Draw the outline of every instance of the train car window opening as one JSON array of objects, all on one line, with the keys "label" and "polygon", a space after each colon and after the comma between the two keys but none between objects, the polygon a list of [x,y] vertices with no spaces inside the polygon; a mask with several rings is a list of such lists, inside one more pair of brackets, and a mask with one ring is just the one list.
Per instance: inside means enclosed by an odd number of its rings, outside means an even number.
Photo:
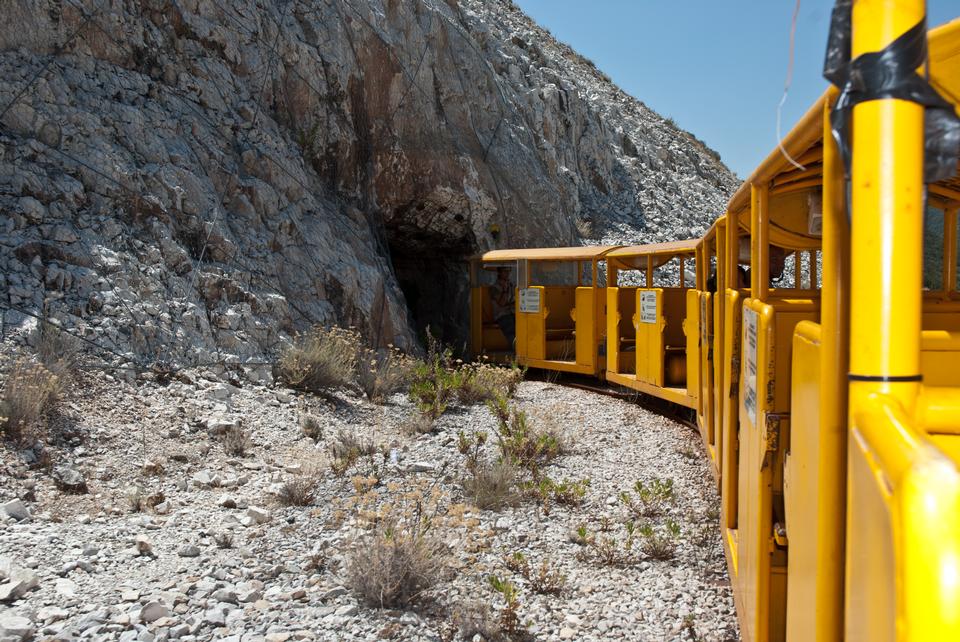
[{"label": "train car window opening", "polygon": [[927,291],[944,291],[943,273],[945,232],[945,212],[940,208],[929,206],[925,209],[923,232],[923,272],[922,281],[923,289]]},{"label": "train car window opening", "polygon": [[529,284],[537,286],[577,286],[579,281],[578,274],[578,261],[532,261],[530,267],[530,277]]}]

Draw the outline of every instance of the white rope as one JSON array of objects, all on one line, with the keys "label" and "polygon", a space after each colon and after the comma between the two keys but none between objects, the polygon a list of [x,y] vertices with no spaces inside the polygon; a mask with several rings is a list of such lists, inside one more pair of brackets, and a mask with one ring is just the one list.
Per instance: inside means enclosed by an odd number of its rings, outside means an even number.
[{"label": "white rope", "polygon": [[795,38],[797,24],[801,0],[797,0],[794,10],[791,23],[789,49],[789,54],[788,67],[783,92],[777,108],[776,117],[776,132],[778,147],[783,156],[795,167],[803,172],[806,168],[793,158],[786,149],[783,144],[781,132],[782,109],[786,101],[792,81],[794,62]]}]

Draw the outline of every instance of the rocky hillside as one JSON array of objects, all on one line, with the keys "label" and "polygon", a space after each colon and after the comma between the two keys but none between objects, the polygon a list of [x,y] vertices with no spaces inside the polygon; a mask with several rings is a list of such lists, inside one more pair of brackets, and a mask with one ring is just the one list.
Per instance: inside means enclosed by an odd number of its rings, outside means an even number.
[{"label": "rocky hillside", "polygon": [[9,0],[0,5],[0,238],[0,297],[4,333],[30,326],[35,314],[56,318],[85,337],[144,366],[161,359],[185,364],[270,353],[283,337],[314,323],[356,325],[375,343],[412,347],[418,328],[429,323],[450,341],[462,333],[466,298],[464,256],[495,247],[575,243],[587,239],[656,240],[696,236],[721,208],[736,181],[711,150],[612,85],[594,66],[540,29],[509,2],[498,0],[283,0],[119,0]]}]

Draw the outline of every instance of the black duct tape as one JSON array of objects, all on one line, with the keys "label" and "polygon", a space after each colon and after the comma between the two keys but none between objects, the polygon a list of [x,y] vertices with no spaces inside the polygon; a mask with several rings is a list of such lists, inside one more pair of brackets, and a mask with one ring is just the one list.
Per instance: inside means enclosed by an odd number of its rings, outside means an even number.
[{"label": "black duct tape", "polygon": [[926,22],[925,18],[880,51],[867,53],[851,61],[851,38],[852,0],[837,0],[833,10],[823,73],[825,78],[841,90],[831,115],[831,130],[839,148],[848,180],[850,175],[851,151],[849,141],[850,117],[853,106],[867,101],[898,98],[925,106],[925,142],[924,179],[928,184],[954,176],[960,154],[960,121],[951,105],[915,70],[926,65],[927,57]]}]

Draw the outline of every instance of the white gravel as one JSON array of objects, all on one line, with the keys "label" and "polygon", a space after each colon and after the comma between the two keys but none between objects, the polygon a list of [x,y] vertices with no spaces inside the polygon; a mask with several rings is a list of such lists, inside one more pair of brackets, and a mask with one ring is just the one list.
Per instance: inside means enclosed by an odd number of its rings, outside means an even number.
[{"label": "white gravel", "polygon": [[[485,406],[450,409],[433,434],[410,436],[401,429],[413,407],[402,394],[379,406],[346,391],[324,399],[237,381],[232,386],[214,373],[193,373],[191,383],[128,382],[92,371],[74,386],[52,431],[57,443],[49,448],[57,465],[74,464],[86,478],[89,493],[69,496],[56,489],[49,472],[24,464],[25,455],[6,443],[0,446],[0,504],[21,499],[31,517],[0,511],[0,596],[13,580],[27,583],[0,607],[0,638],[139,640],[442,640],[454,611],[473,601],[501,607],[487,580],[490,573],[512,580],[520,589],[521,617],[537,640],[738,640],[735,614],[715,517],[719,499],[694,431],[619,399],[541,382],[522,383],[515,401],[537,421],[558,421],[566,428],[572,449],[543,471],[555,480],[590,478],[585,501],[580,507],[551,506],[548,515],[531,500],[500,512],[467,509],[459,525],[437,526],[437,532],[451,548],[451,572],[416,611],[384,611],[363,606],[345,586],[346,558],[358,528],[349,502],[356,495],[352,481],[331,474],[326,447],[340,430],[352,431],[396,451],[396,464],[389,464],[372,496],[376,504],[399,501],[395,495],[419,481],[435,485],[444,512],[462,501],[463,456],[457,451],[457,431],[494,430],[494,420]],[[617,495],[653,478],[673,479],[677,498],[668,513],[652,520],[660,527],[670,518],[682,526],[677,555],[670,561],[656,561],[634,552],[635,563],[623,567],[603,565],[570,537],[580,524],[602,537],[624,538],[626,512]],[[566,591],[558,596],[540,595],[504,565],[504,557],[520,551],[536,566],[545,560],[568,576]],[[272,494],[279,483],[310,467],[323,473],[314,507],[279,507]],[[253,447],[246,457],[227,457],[219,439],[208,434],[236,422],[251,432]],[[305,412],[316,416],[325,433],[318,445],[303,435],[298,422]],[[131,487],[138,487],[142,503],[160,503],[154,510],[130,512]],[[232,534],[234,548],[217,548],[214,535]],[[325,568],[308,570],[313,552],[322,552]]]}]

